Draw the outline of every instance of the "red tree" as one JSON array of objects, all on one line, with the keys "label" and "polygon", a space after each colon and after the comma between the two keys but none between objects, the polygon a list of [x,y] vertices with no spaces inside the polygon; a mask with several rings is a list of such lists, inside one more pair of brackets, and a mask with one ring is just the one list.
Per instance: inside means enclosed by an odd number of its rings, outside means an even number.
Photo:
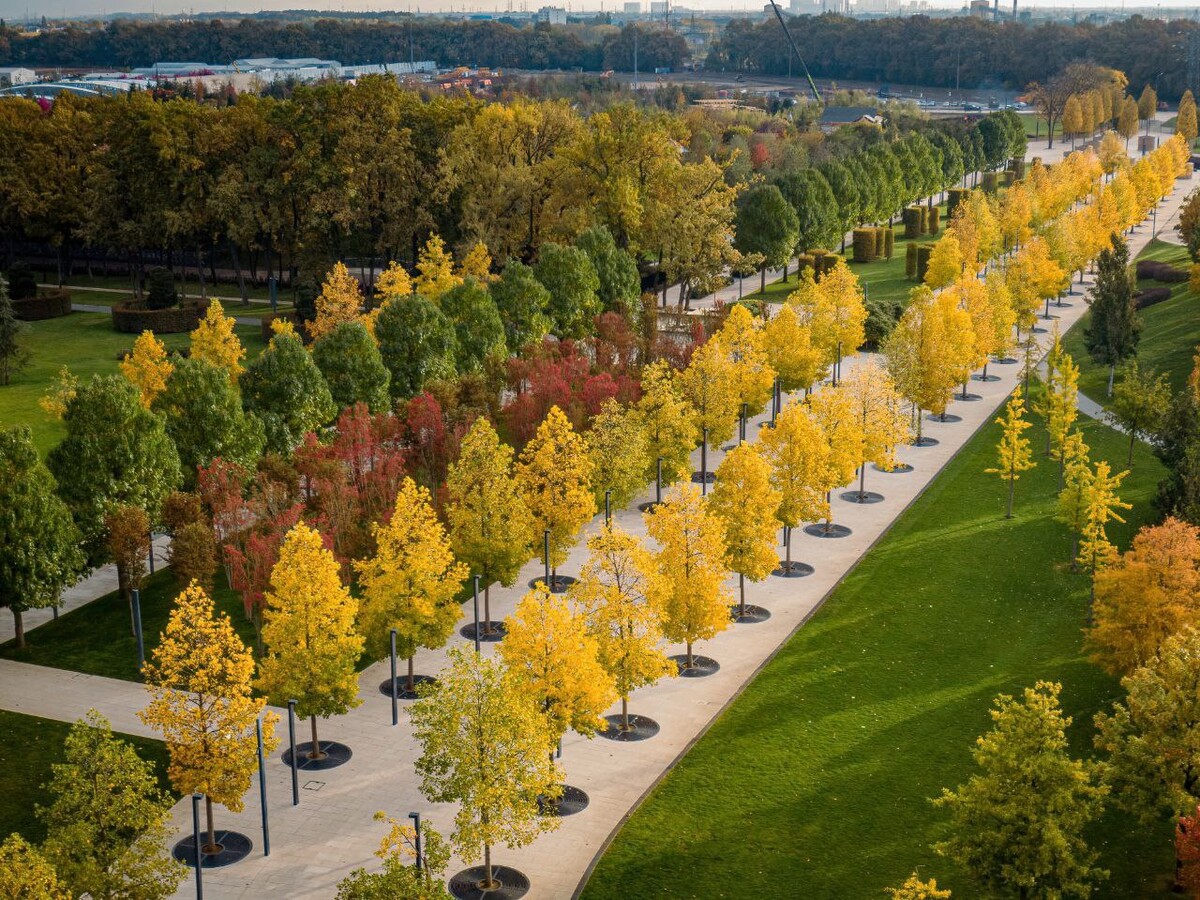
[{"label": "red tree", "polygon": [[1176,862],[1176,880],[1178,885],[1191,893],[1193,897],[1200,898],[1200,805],[1192,815],[1180,817],[1177,823],[1175,840]]}]

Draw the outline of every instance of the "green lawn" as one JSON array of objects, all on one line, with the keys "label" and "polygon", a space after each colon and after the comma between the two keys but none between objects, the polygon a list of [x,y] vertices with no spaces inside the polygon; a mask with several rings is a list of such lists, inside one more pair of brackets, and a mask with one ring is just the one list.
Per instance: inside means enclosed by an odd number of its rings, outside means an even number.
[{"label": "green lawn", "polygon": [[[30,663],[126,680],[137,680],[136,649],[128,606],[116,591],[70,612],[27,633],[27,648],[19,651],[12,640],[0,645],[0,656]],[[150,656],[166,626],[173,602],[179,590],[174,577],[169,570],[161,570],[146,580],[140,595],[146,656]],[[254,645],[254,626],[245,618],[240,594],[225,588],[224,573],[218,573],[214,598],[219,610],[228,614],[234,627],[249,647]]]},{"label": "green lawn", "polygon": [[[64,761],[64,742],[71,725],[7,711],[0,711],[0,731],[5,737],[0,743],[0,839],[16,831],[32,842],[39,842],[45,838],[45,830],[34,814],[35,804],[47,804],[49,797],[42,787],[52,778],[52,765]],[[153,762],[162,788],[170,790],[166,777],[167,755],[165,744],[159,741],[125,735],[118,736],[132,744],[142,757]]]},{"label": "green lawn", "polygon": [[[1025,126],[1026,136],[1034,139],[1039,138],[1046,139],[1048,134],[1046,123],[1036,113],[1028,112],[1018,114]],[[1061,126],[1061,121],[1056,121],[1054,132],[1056,136],[1061,135],[1062,131]]]},{"label": "green lawn", "polygon": [[[1046,460],[1019,481],[1015,520],[1004,520],[1004,483],[982,471],[992,463],[999,430],[993,423],[980,432],[713,725],[630,818],[600,861],[583,895],[587,899],[637,897],[878,898],[886,886],[899,884],[915,868],[961,897],[978,896],[959,870],[929,848],[946,833],[946,815],[926,800],[970,777],[972,741],[989,728],[989,707],[997,692],[1017,693],[1040,678],[1062,681],[1064,708],[1076,719],[1070,735],[1076,752],[1090,753],[1093,714],[1119,696],[1119,685],[1083,657],[1081,631],[1086,615],[1087,579],[1067,568],[1069,534],[1052,518],[1058,471]],[[1112,898],[1162,897],[1171,870],[1170,827],[1143,828],[1111,811],[1092,835],[1113,875],[1098,896]],[[1136,505],[1112,536],[1124,548],[1137,525],[1151,518],[1150,502],[1163,469],[1140,444],[1135,467],[1121,494]],[[1085,435],[1095,457],[1124,462],[1124,437],[1089,419]],[[1035,448],[1045,440],[1041,427],[1029,432]]]},{"label": "green lawn", "polygon": [[[57,381],[60,369],[65,366],[83,381],[95,374],[110,374],[118,372],[119,358],[131,349],[135,336],[114,332],[108,313],[77,313],[60,318],[29,323],[30,329],[24,341],[31,354],[31,365],[13,378],[9,385],[0,387],[0,428],[25,423],[32,428],[36,444],[43,455],[61,439],[64,432],[63,424],[47,416],[38,405],[38,400],[47,393]],[[256,356],[265,345],[259,327],[238,325],[237,332],[251,357]],[[190,338],[187,334],[161,336],[169,350],[187,347]],[[90,295],[78,302],[93,302]]]},{"label": "green lawn", "polygon": [[[906,302],[910,291],[918,282],[905,276],[905,258],[907,244],[911,242],[922,243],[935,242],[944,231],[946,206],[942,204],[941,208],[941,227],[937,236],[926,235],[913,239],[906,239],[903,235],[903,224],[894,225],[896,234],[893,255],[889,260],[879,260],[868,263],[855,263],[850,258],[851,248],[847,247],[846,258],[851,269],[858,277],[866,292],[868,297],[879,299],[889,298]],[[781,303],[796,288],[796,278],[790,274],[787,283],[777,281],[767,285],[766,290],[747,293],[747,297]],[[756,275],[746,279],[746,290],[750,291],[760,283]]]},{"label": "green lawn", "polygon": [[[1166,285],[1143,279],[1139,284],[1140,288],[1168,286],[1172,291],[1171,298],[1142,311],[1143,328],[1137,354],[1140,365],[1166,373],[1175,392],[1184,387],[1193,367],[1193,357],[1200,345],[1200,298],[1191,293],[1187,282]],[[1080,367],[1079,390],[1098,403],[1105,403],[1107,398],[1108,367],[1095,362],[1086,351],[1082,334],[1090,318],[1090,312],[1086,314],[1064,339],[1064,346]],[[1184,247],[1154,239],[1137,258],[1163,260],[1186,270],[1191,262]],[[1067,298],[1076,303],[1083,302],[1083,297]]]}]

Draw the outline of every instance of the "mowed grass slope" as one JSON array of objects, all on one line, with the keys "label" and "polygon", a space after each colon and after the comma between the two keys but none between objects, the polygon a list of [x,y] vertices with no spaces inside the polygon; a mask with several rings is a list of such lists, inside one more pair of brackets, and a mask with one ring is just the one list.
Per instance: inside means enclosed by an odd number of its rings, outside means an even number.
[{"label": "mowed grass slope", "polygon": [[[1005,485],[982,470],[993,464],[998,426],[984,427],[726,711],[630,818],[596,868],[583,895],[588,900],[629,897],[870,898],[917,870],[963,898],[977,895],[961,872],[929,848],[946,833],[946,814],[927,801],[974,772],[970,751],[975,738],[990,727],[989,709],[996,693],[1018,693],[1041,678],[1063,682],[1063,705],[1076,721],[1070,734],[1076,753],[1091,753],[1092,716],[1120,695],[1119,684],[1085,659],[1081,630],[1086,618],[1087,579],[1066,566],[1071,538],[1053,516],[1058,467],[1044,458],[1018,482],[1015,520],[1003,520]],[[1110,813],[1093,835],[1114,875],[1100,897],[1160,897],[1171,869],[1170,827],[1140,828],[1122,814]],[[1140,444],[1135,467],[1121,494],[1136,506],[1111,536],[1124,548],[1138,524],[1150,518],[1150,501],[1163,469]],[[1085,435],[1095,457],[1123,463],[1126,443],[1120,434],[1088,419]],[[1028,432],[1035,448],[1045,445],[1041,427]]]},{"label": "mowed grass slope", "polygon": [[[31,355],[30,366],[12,378],[9,385],[0,387],[0,429],[19,424],[30,425],[37,448],[44,455],[61,440],[65,432],[63,423],[47,415],[38,404],[38,400],[49,392],[57,382],[60,370],[65,366],[83,382],[97,374],[106,375],[118,372],[120,358],[132,349],[136,336],[113,331],[109,314],[76,312],[64,317],[29,323],[29,330],[23,340]],[[259,327],[238,326],[236,330],[247,350],[247,358],[253,358],[265,347]],[[185,349],[189,343],[189,334],[161,335],[162,342],[171,350]],[[78,302],[91,302],[87,296]]]},{"label": "mowed grass slope", "polygon": [[[1193,368],[1193,358],[1200,343],[1200,296],[1192,293],[1187,281],[1168,285],[1142,278],[1138,283],[1139,288],[1167,287],[1171,288],[1171,298],[1140,311],[1143,326],[1136,356],[1143,369],[1152,368],[1167,375],[1174,391],[1182,390]],[[1109,368],[1092,360],[1085,349],[1084,332],[1090,321],[1089,311],[1064,339],[1064,345],[1080,368],[1079,390],[1098,403],[1106,404]],[[1169,263],[1186,271],[1191,264],[1186,248],[1154,239],[1137,258],[1152,259]],[[1083,297],[1068,298],[1075,303],[1083,303]]]},{"label": "mowed grass slope", "polygon": [[[30,842],[39,842],[45,838],[45,830],[35,813],[35,806],[50,803],[50,797],[43,788],[52,778],[52,765],[64,761],[64,743],[71,726],[65,723],[0,710],[0,733],[5,737],[0,743],[0,840],[13,832],[18,832]],[[115,736],[132,744],[142,758],[153,762],[161,788],[170,790],[165,774],[168,762],[165,744],[159,741],[125,735]]]}]

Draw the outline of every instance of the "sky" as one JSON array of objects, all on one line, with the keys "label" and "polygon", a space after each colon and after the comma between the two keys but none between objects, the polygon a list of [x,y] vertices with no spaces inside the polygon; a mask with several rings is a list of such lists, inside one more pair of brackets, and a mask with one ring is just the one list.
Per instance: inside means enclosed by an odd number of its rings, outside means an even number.
[{"label": "sky", "polygon": [[[35,19],[44,14],[51,18],[61,16],[97,15],[119,11],[144,13],[153,12],[172,14],[189,11],[210,11],[247,12],[318,7],[312,3],[301,0],[0,0],[0,17],[16,21],[24,20],[27,13]],[[577,12],[601,9],[601,0],[523,0],[458,0],[356,0],[323,0],[318,6],[325,9],[374,11],[418,9],[425,11],[461,10],[465,8],[478,11],[500,11],[525,7],[532,10],[544,5],[565,6]],[[734,9],[761,10],[763,0],[681,0],[680,5],[698,9]],[[1155,0],[1115,0],[1106,4],[1109,8],[1144,9],[1150,11],[1159,6],[1167,7],[1196,6],[1181,0],[1161,4]],[[1074,4],[1060,0],[1021,0],[1021,7],[1094,8],[1105,5],[1091,0]],[[932,0],[933,6],[947,8],[961,7],[961,0]],[[612,10],[620,9],[621,0],[605,0],[603,7]]]}]

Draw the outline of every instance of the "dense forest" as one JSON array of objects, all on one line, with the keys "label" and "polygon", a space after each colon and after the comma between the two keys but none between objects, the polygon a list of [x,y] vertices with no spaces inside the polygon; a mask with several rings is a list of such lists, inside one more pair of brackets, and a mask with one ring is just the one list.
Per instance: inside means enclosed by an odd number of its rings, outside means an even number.
[{"label": "dense forest", "polygon": [[[287,57],[314,56],[352,63],[434,58],[440,65],[476,65],[533,69],[632,69],[631,29],[586,26],[527,26],[505,21],[452,22],[415,18],[411,22],[320,20],[304,24],[245,19],[231,25],[222,21],[138,23],[120,20],[95,30],[72,27],[28,37],[0,26],[0,65],[55,66],[145,66],[164,59],[215,62],[264,55]],[[1125,71],[1134,86],[1159,80],[1159,95],[1173,100],[1186,89],[1188,44],[1200,31],[1196,23],[1159,21],[1138,16],[1102,27],[1088,25],[996,23],[975,18],[932,19],[920,16],[867,21],[826,15],[790,19],[790,28],[815,76],[833,79],[872,80],[946,87],[1004,86],[1021,89],[1031,81],[1044,81],[1073,61],[1084,59]],[[781,75],[789,72],[788,46],[776,22],[739,19],[730,23],[705,60],[707,68]],[[639,63],[644,71],[658,66],[679,67],[689,54],[681,35],[645,27],[640,30]]]}]

